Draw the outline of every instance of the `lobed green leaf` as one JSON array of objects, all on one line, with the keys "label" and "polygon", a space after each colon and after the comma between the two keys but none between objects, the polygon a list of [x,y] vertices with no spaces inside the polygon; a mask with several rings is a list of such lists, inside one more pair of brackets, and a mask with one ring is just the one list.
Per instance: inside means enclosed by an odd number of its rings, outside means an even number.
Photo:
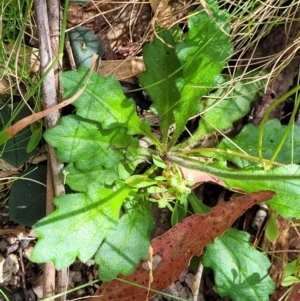
[{"label": "lobed green leaf", "polygon": [[167,147],[169,148],[176,143],[177,139],[184,130],[188,119],[194,115],[199,113],[201,109],[200,102],[201,97],[216,87],[222,80],[220,73],[226,62],[232,52],[232,47],[229,42],[228,35],[226,34],[229,30],[228,16],[224,11],[220,11],[215,1],[207,1],[214,18],[212,18],[204,11],[197,12],[188,19],[188,33],[182,42],[176,43],[168,30],[159,30],[158,34],[159,38],[154,38],[153,42],[145,47],[143,54],[146,67],[146,72],[138,78],[140,82],[150,95],[153,101],[152,107],[160,116],[160,124],[163,135],[163,143],[166,143],[168,134],[169,127],[172,123],[176,122],[176,127],[171,140]]},{"label": "lobed green leaf", "polygon": [[234,83],[234,89],[228,94],[228,88],[220,88],[214,93],[212,93],[205,103],[204,109],[205,113],[201,114],[201,118],[198,129],[190,138],[179,146],[177,147],[185,147],[199,140],[212,133],[232,128],[234,122],[242,118],[249,112],[251,103],[256,100],[262,95],[265,84],[265,80],[255,80],[254,76],[250,79],[244,79]]},{"label": "lobed green leaf", "polygon": [[[232,140],[235,144],[225,138],[217,147],[221,149],[226,149],[234,151],[239,151],[239,149],[243,149],[248,154],[252,156],[258,157],[258,146],[259,126],[249,124],[244,126],[241,132]],[[282,125],[279,120],[273,119],[266,122],[264,130],[262,153],[264,159],[270,159],[272,156],[275,149],[280,142],[287,127],[286,125]],[[290,131],[276,159],[277,162],[286,164],[290,164],[291,162],[300,163],[300,126],[295,124],[292,131]],[[252,161],[234,156],[225,155],[226,158],[241,168],[247,168],[255,163]]]},{"label": "lobed green leaf", "polygon": [[182,77],[177,79],[176,83],[181,95],[180,104],[179,109],[175,108],[174,112],[176,124],[176,128],[172,138],[172,144],[174,144],[183,130],[189,118],[200,112],[200,98],[215,88],[222,80],[220,73],[233,50],[229,40],[229,18],[225,11],[219,10],[218,5],[215,1],[207,1],[208,5],[213,17],[209,16],[206,11],[201,11],[188,19],[188,26],[189,30],[187,35],[183,42],[177,44],[175,49],[178,57],[183,69],[183,73]]},{"label": "lobed green leaf", "polygon": [[154,228],[154,224],[151,211],[149,204],[143,204],[143,208],[139,208],[129,209],[120,219],[118,228],[112,230],[108,233],[107,237],[94,258],[100,267],[99,274],[101,280],[106,281],[112,280],[118,276],[118,274],[128,275],[133,272],[136,266],[136,263],[143,259],[148,259],[148,249],[150,245],[150,233]]},{"label": "lobed green leaf", "polygon": [[30,259],[35,262],[40,263],[52,261],[58,270],[67,267],[78,257],[82,262],[86,262],[95,254],[101,243],[107,236],[110,230],[118,228],[120,208],[124,200],[133,190],[123,183],[118,190],[114,191],[110,189],[99,187],[88,194],[81,193],[77,194],[67,194],[55,198],[56,211],[51,214],[40,221],[34,226],[34,230],[39,239],[31,255]]},{"label": "lobed green leaf", "polygon": [[[260,170],[247,170],[243,171],[243,175],[269,176],[278,176],[278,180],[268,180],[263,177],[256,179],[258,180],[252,179],[243,180],[242,174],[238,180],[222,178],[230,187],[238,187],[249,193],[254,191],[267,190],[276,191],[276,194],[272,200],[268,201],[268,205],[270,205],[282,216],[288,219],[293,217],[300,218],[300,210],[298,197],[300,193],[300,185],[299,181],[300,173],[300,169],[298,165],[285,165],[287,166],[272,169],[268,171]],[[285,179],[284,176],[295,177],[295,179]]]},{"label": "lobed green leaf", "polygon": [[57,157],[64,162],[76,162],[76,167],[82,170],[90,170],[102,166],[109,168],[117,165],[122,160],[125,158],[124,149],[129,148],[130,143],[135,143],[134,146],[137,147],[137,142],[132,137],[127,135],[125,128],[120,128],[116,131],[111,129],[104,130],[99,123],[92,122],[73,115],[62,118],[60,122],[57,126],[50,129],[45,133],[44,137],[51,145],[57,149]]},{"label": "lobed green leaf", "polygon": [[248,241],[250,236],[248,233],[239,231],[234,229],[230,229],[221,236],[215,239],[214,243],[206,246],[206,251],[203,257],[203,265],[207,267],[211,267],[214,271],[217,291],[220,296],[229,296],[236,301],[263,301],[268,300],[270,294],[274,292],[274,283],[268,274],[268,270],[271,264],[267,257],[251,246]]},{"label": "lobed green leaf", "polygon": [[106,185],[110,186],[117,180],[124,180],[130,175],[134,168],[134,164],[125,164],[121,164],[121,163],[114,167],[109,169],[105,169],[101,166],[92,168],[88,170],[80,170],[76,168],[74,163],[70,163],[64,170],[65,178],[65,182],[69,185],[72,190],[82,192],[86,192],[89,186],[89,185],[98,186],[106,186]]},{"label": "lobed green leaf", "polygon": [[[152,136],[149,124],[139,119],[136,113],[136,108],[134,102],[126,98],[119,82],[113,77],[102,77],[93,71],[86,85],[83,93],[72,103],[77,109],[76,115],[86,119],[95,121],[100,123],[104,129],[115,129],[121,126],[127,129],[128,134],[141,134],[152,137]],[[64,97],[68,98],[72,96],[84,86],[84,82],[87,76],[89,69],[85,68],[79,68],[78,71],[74,71],[64,72],[61,76],[61,81],[65,90]]]}]

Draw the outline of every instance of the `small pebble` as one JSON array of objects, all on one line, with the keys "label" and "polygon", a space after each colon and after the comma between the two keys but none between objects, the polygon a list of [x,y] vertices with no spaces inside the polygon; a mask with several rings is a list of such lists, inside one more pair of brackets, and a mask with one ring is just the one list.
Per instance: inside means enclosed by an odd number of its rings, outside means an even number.
[{"label": "small pebble", "polygon": [[179,275],[178,280],[183,283],[185,279],[185,277],[187,273],[186,269],[185,271],[184,271]]},{"label": "small pebble", "polygon": [[89,267],[95,264],[95,261],[91,259],[89,260],[85,263],[88,267]]},{"label": "small pebble", "polygon": [[29,246],[29,241],[28,240],[24,240],[24,239],[20,241],[19,244],[19,248],[23,249],[22,250],[26,248],[27,248],[28,244]]},{"label": "small pebble", "polygon": [[193,289],[194,279],[195,278],[193,274],[191,273],[187,273],[185,277],[185,282],[192,292]]},{"label": "small pebble", "polygon": [[2,252],[6,249],[7,245],[7,242],[5,240],[1,240],[0,243],[0,251]]},{"label": "small pebble", "polygon": [[23,252],[23,257],[27,259],[29,259],[32,252],[33,251],[33,247],[31,246],[29,247],[24,249]]},{"label": "small pebble", "polygon": [[74,293],[78,296],[83,296],[85,294],[85,290],[84,289],[80,289],[78,290]]},{"label": "small pebble", "polygon": [[9,285],[13,287],[15,287],[20,284],[20,276],[12,276],[11,279],[6,283]]},{"label": "small pebble", "polygon": [[43,297],[43,287],[40,285],[32,288],[38,299],[42,299]]},{"label": "small pebble", "polygon": [[92,273],[88,271],[87,274],[88,281],[90,281],[94,280],[94,277]]},{"label": "small pebble", "polygon": [[19,247],[19,243],[18,242],[14,242],[16,243],[10,244],[7,246],[7,255],[12,253],[16,251]]},{"label": "small pebble", "polygon": [[83,281],[82,280],[82,275],[80,271],[73,271],[72,281],[76,283],[79,282]]},{"label": "small pebble", "polygon": [[6,240],[9,244],[14,244],[17,240],[17,238],[12,236],[11,237],[7,237]]}]

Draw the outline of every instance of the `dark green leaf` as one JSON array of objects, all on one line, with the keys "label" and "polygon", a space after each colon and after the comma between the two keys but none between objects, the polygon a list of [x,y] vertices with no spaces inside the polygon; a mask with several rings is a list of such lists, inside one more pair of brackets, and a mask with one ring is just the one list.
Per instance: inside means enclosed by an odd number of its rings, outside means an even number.
[{"label": "dark green leaf", "polygon": [[216,87],[221,81],[220,73],[230,55],[232,54],[232,47],[229,42],[228,35],[224,32],[229,32],[229,17],[225,12],[218,9],[218,4],[214,1],[207,1],[214,19],[209,16],[204,10],[200,12],[188,19],[188,35],[182,43],[178,43],[175,48],[178,57],[183,69],[183,73],[182,78],[177,78],[176,83],[181,95],[180,106],[174,110],[176,124],[176,128],[172,138],[172,144],[174,144],[181,133],[184,129],[188,119],[200,111],[200,106],[199,102],[201,97]]},{"label": "dark green leaf", "polygon": [[46,187],[47,167],[43,165],[38,165],[36,166],[32,166],[27,169],[22,173],[20,175],[20,179],[16,180],[13,184],[10,192],[9,201],[9,216],[10,220],[23,225],[31,227],[39,220],[46,215]]},{"label": "dark green leaf", "polygon": [[30,153],[35,150],[35,149],[38,145],[42,138],[42,131],[41,127],[40,127],[33,131],[26,148],[26,152],[29,153]]},{"label": "dark green leaf", "polygon": [[180,67],[180,63],[175,53],[175,48],[174,50],[175,43],[170,33],[165,29],[161,29],[158,33],[159,38],[155,37],[152,43],[145,46],[143,51],[143,55],[146,67],[146,71],[139,77],[139,81],[150,96],[153,102],[152,106],[160,117],[159,124],[162,130],[163,140],[167,138],[169,127],[174,121],[173,110],[179,106],[180,95],[175,83],[175,79],[182,76],[182,73]]},{"label": "dark green leaf", "polygon": [[[32,134],[29,128],[30,127],[26,127],[6,142],[0,150],[1,154],[1,158],[3,159],[15,167],[19,167],[34,154],[34,149],[29,152],[27,152],[26,148]],[[4,128],[7,124],[11,117],[12,112],[10,107],[11,106],[7,105],[1,109],[1,117],[0,128]],[[14,123],[30,115],[31,115],[31,111],[27,108],[24,104],[18,115],[14,118],[13,123]],[[1,134],[3,138],[3,142],[7,140],[5,132],[2,132]],[[17,107],[19,104],[19,102],[15,102],[14,105]]]}]

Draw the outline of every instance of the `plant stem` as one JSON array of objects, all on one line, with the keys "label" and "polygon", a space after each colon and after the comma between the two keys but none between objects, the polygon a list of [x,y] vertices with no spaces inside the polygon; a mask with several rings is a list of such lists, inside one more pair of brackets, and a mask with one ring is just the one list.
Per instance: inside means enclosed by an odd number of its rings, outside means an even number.
[{"label": "plant stem", "polygon": [[[204,172],[217,176],[221,178],[229,179],[242,180],[291,180],[300,179],[300,174],[296,175],[271,175],[266,173],[260,175],[256,174],[252,174],[244,172],[231,170],[227,169],[227,170],[216,167],[209,164],[204,163],[194,158],[170,153],[165,156],[171,162],[177,164],[183,167]],[[256,169],[251,172],[257,171]]]}]

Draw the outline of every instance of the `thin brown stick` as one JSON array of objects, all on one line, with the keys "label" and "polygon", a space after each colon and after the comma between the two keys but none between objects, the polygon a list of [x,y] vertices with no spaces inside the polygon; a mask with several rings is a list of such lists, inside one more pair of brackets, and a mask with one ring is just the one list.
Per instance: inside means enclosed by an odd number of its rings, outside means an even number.
[{"label": "thin brown stick", "polygon": [[[41,64],[41,74],[43,75],[51,65],[55,56],[59,55],[59,43],[60,19],[60,4],[59,0],[44,1],[42,0],[35,0],[35,4],[37,15],[37,22],[39,33],[39,44]],[[57,105],[58,81],[58,75],[59,69],[56,65],[47,75],[43,83],[42,96],[43,109],[47,109]],[[57,160],[55,152],[53,148],[49,146],[48,157],[51,168],[51,180],[47,180],[52,189],[47,191],[53,200],[53,195],[55,196],[65,193],[64,187],[59,178],[59,172],[63,169],[63,164]],[[44,297],[47,297],[55,292],[55,272],[53,264],[49,263],[45,265],[43,287],[44,293]],[[60,117],[59,111],[56,110],[45,116],[45,123],[47,128],[54,126],[58,121]],[[66,290],[67,282],[59,283],[57,292],[59,293],[63,290]],[[47,9],[47,1],[49,6],[51,26],[51,31],[50,33]],[[59,273],[64,274],[63,279],[67,279],[67,268]],[[47,214],[51,213],[53,207],[48,206]],[[65,295],[59,298],[60,301],[65,301]],[[51,35],[52,40],[49,39]]]},{"label": "thin brown stick", "polygon": [[194,278],[194,280],[192,290],[193,296],[193,300],[196,301],[198,300],[200,286],[203,270],[203,265],[201,261],[202,260],[200,260],[197,272]]},{"label": "thin brown stick", "polygon": [[29,301],[29,299],[26,286],[25,276],[26,272],[24,267],[22,251],[22,248],[19,247],[19,260],[21,268],[21,282],[24,295],[24,297],[25,301]]},{"label": "thin brown stick", "polygon": [[[52,262],[48,262],[44,264],[43,271],[44,271],[43,278],[43,298],[47,298],[52,296],[55,295],[55,268]],[[48,214],[54,211],[55,208],[53,203],[54,193],[53,180],[50,162],[51,161],[47,160],[47,183],[46,204],[46,213]]]}]

